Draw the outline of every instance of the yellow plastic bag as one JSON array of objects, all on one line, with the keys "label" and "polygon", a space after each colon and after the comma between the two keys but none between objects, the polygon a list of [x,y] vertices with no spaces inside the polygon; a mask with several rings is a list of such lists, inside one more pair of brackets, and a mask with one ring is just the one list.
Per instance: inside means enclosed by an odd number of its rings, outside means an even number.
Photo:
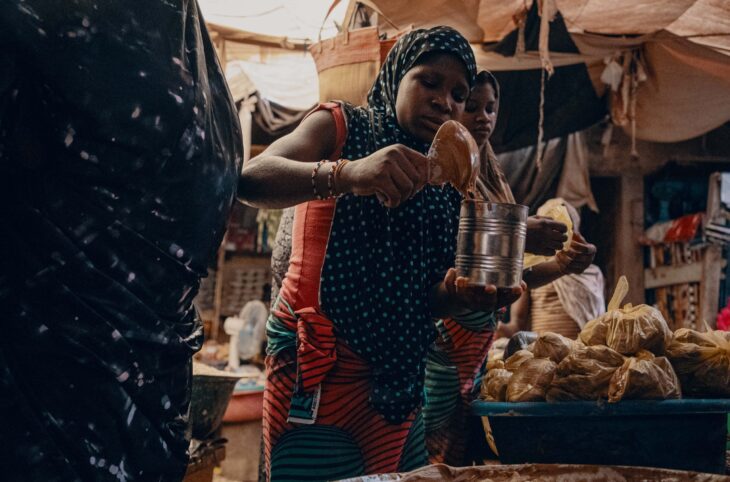
[{"label": "yellow plastic bag", "polygon": [[[563,246],[563,250],[567,250],[571,243],[573,232],[573,224],[565,205],[566,201],[561,198],[555,198],[549,200],[538,209],[536,215],[546,217],[564,223],[567,227],[567,239]],[[543,256],[526,253],[523,260],[523,268],[528,268],[552,259],[555,256]]]},{"label": "yellow plastic bag", "polygon": [[609,383],[616,370],[623,365],[625,358],[617,352],[604,345],[596,345],[577,349],[560,362],[555,375],[546,395],[547,401],[586,400],[593,400],[604,399],[608,397]]},{"label": "yellow plastic bag", "polygon": [[489,360],[487,363],[486,367],[487,373],[492,370],[499,369],[504,369],[505,365],[504,360],[499,359],[495,359],[493,360]]},{"label": "yellow plastic bag", "polygon": [[606,344],[606,338],[609,318],[604,315],[600,316],[600,317],[590,321],[584,326],[579,335],[579,340],[587,346],[592,346],[596,345],[598,346]]},{"label": "yellow plastic bag", "polygon": [[633,355],[642,350],[648,350],[657,355],[663,355],[667,346],[671,342],[672,334],[661,313],[656,309],[645,304],[634,306],[627,304],[622,308],[619,307],[629,288],[626,278],[622,275],[609,303],[607,313],[587,323],[579,335],[579,339],[588,346],[606,345],[624,355]]},{"label": "yellow plastic bag", "polygon": [[512,402],[522,402],[545,401],[547,391],[551,383],[557,367],[555,363],[548,359],[542,358],[534,358],[524,361],[510,379],[507,388],[507,401]]},{"label": "yellow plastic bag", "polygon": [[650,352],[642,350],[634,357],[627,358],[623,365],[613,374],[609,387],[609,402],[613,403],[621,400],[640,399],[676,399],[681,398],[680,382],[669,360],[665,357],[656,357]]},{"label": "yellow plastic bag", "polygon": [[507,370],[498,368],[487,372],[482,382],[480,393],[480,398],[484,400],[502,402],[506,401],[506,394],[509,381],[513,374]]},{"label": "yellow plastic bag", "polygon": [[519,350],[505,361],[504,368],[512,372],[516,371],[524,362],[530,359],[534,358],[533,353],[527,350]]},{"label": "yellow plastic bag", "polygon": [[607,307],[607,312],[595,319],[588,322],[581,331],[579,335],[579,340],[587,346],[600,345],[606,345],[606,341],[608,326],[610,319],[609,313],[619,308],[621,303],[628,291],[628,282],[626,276],[621,276],[618,281]]},{"label": "yellow plastic bag", "polygon": [[646,305],[632,306],[628,305],[621,309],[613,311],[606,315],[609,317],[606,336],[606,345],[624,355],[632,355],[642,350],[647,350],[657,355],[663,355],[672,338],[672,334],[661,313],[656,308]]},{"label": "yellow plastic bag", "polygon": [[673,339],[667,350],[667,354],[679,377],[684,391],[694,395],[730,397],[730,332],[718,331],[699,332],[691,329],[682,328],[676,331]]},{"label": "yellow plastic bag", "polygon": [[537,338],[531,351],[536,358],[547,358],[558,364],[578,347],[578,342],[575,341],[556,333],[549,332]]}]

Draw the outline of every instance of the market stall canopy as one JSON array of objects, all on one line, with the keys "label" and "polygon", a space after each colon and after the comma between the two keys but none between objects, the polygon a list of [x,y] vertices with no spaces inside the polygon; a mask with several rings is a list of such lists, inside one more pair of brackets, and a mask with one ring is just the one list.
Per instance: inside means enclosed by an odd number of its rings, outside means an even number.
[{"label": "market stall canopy", "polygon": [[325,38],[336,34],[347,9],[347,2],[334,2],[330,0],[283,0],[261,1],[219,0],[199,0],[200,6],[225,68],[230,88],[237,102],[249,96],[252,84],[258,99],[265,99],[286,109],[309,110],[318,100],[317,74],[313,60],[306,50],[320,35]]},{"label": "market stall canopy", "polygon": [[333,3],[333,0],[288,0],[254,1],[226,0],[198,0],[209,29],[225,40],[279,48],[303,50],[320,36],[320,28],[322,38],[335,36],[338,30],[337,25],[341,24],[347,8],[347,2],[340,2],[332,11],[325,21],[328,11]]},{"label": "market stall canopy", "polygon": [[[544,0],[546,7],[554,6],[562,15],[570,33],[590,33],[613,35],[642,35],[664,30],[675,35],[687,38],[696,43],[711,47],[730,55],[730,2],[723,0]],[[387,31],[394,25],[402,28],[412,25],[416,28],[443,24],[451,26],[463,33],[473,43],[496,42],[518,27],[517,23],[534,2],[526,0],[420,0],[416,10],[408,0],[366,0],[362,2],[382,13],[380,29]]]},{"label": "market stall canopy", "polygon": [[[503,88],[502,110],[493,141],[497,150],[504,151],[534,145],[538,138],[539,105],[544,105],[544,140],[559,137],[581,130],[607,114],[604,95],[608,92],[611,118],[636,139],[661,142],[674,142],[696,137],[730,121],[730,35],[730,2],[723,0],[541,0],[420,0],[416,6],[406,0],[371,0],[340,2],[329,0],[276,0],[272,2],[242,2],[234,0],[199,0],[213,37],[223,40],[224,58],[229,60],[303,65],[286,79],[306,87],[308,93],[296,107],[281,96],[282,105],[300,108],[312,100],[317,88],[306,46],[316,42],[328,10],[335,4],[322,29],[322,38],[334,37],[358,2],[378,12],[377,33],[391,37],[406,29],[446,24],[458,29],[472,42],[479,67],[496,72]],[[333,92],[326,91],[327,97],[362,101],[372,80],[361,81],[353,95],[354,65],[338,66],[337,77]],[[265,61],[230,53],[244,45],[269,46]],[[259,86],[281,83],[266,75],[254,81]],[[540,71],[544,67],[555,73],[543,83]],[[288,61],[287,56],[294,54],[307,55],[307,60]],[[256,64],[244,67],[251,77],[257,77]],[[374,77],[378,65],[368,66],[367,75]],[[294,93],[297,89],[283,88],[279,92]],[[346,95],[336,89],[349,89]]]},{"label": "market stall canopy", "polygon": [[219,0],[198,0],[209,30],[224,66],[229,87],[240,108],[241,123],[244,131],[244,145],[247,158],[251,150],[251,144],[266,144],[292,130],[304,114],[316,103],[318,98],[317,75],[313,60],[305,49],[320,36],[330,37],[336,34],[347,7],[347,1],[333,7],[333,0],[283,0],[261,1]]},{"label": "market stall canopy", "polygon": [[[699,136],[730,121],[730,10],[730,2],[723,0],[544,0],[538,3],[528,0],[422,0],[416,10],[405,0],[366,0],[362,2],[380,13],[379,30],[392,35],[400,29],[425,27],[441,24],[451,25],[472,41],[479,67],[507,74],[499,81],[519,84],[521,94],[538,91],[537,76],[527,73],[545,67],[565,75],[555,76],[547,83],[546,104],[555,103],[556,84],[567,78],[566,67],[571,65],[584,67],[570,72],[571,78],[587,71],[598,95],[602,96],[607,85],[611,87],[611,113],[614,123],[623,127],[637,139],[661,142],[676,142]],[[565,105],[556,109],[565,119],[572,117],[596,118],[595,102],[568,111]],[[525,146],[524,141],[513,138],[500,139],[507,148]],[[546,139],[566,132],[549,132],[554,122],[545,114]],[[522,130],[522,136],[533,137],[533,132]],[[571,101],[564,97],[559,103]]]}]

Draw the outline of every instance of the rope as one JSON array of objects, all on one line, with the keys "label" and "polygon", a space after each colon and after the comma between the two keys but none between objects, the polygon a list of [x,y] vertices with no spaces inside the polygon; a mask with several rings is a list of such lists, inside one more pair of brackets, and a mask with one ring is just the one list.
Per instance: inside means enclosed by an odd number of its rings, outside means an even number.
[{"label": "rope", "polygon": [[544,149],[543,142],[544,130],[543,126],[544,122],[545,87],[546,77],[547,73],[545,69],[541,69],[541,77],[540,100],[539,110],[538,133],[536,155],[536,165],[539,172],[542,166],[543,154]]},{"label": "rope", "polygon": [[[541,63],[541,81],[537,145],[536,154],[536,165],[539,172],[542,166],[544,150],[543,142],[544,132],[544,112],[545,98],[546,78],[550,78],[554,73],[554,67],[550,58],[549,43],[550,23],[554,18],[558,11],[554,0],[542,0],[539,4],[539,11],[541,18],[539,37],[539,52]],[[521,36],[518,36],[518,50],[520,40],[522,40],[524,50],[524,27],[521,25]]]}]

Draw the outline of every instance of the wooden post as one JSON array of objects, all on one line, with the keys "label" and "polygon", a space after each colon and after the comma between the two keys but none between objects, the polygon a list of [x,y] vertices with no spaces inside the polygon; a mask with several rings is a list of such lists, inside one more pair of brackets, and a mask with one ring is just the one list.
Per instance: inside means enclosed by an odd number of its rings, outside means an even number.
[{"label": "wooden post", "polygon": [[719,310],[719,297],[721,274],[723,268],[722,263],[723,259],[721,247],[716,245],[708,245],[705,251],[702,263],[703,269],[702,280],[700,284],[700,319],[698,325],[703,326],[702,320],[706,321],[713,329],[716,328],[716,317]]},{"label": "wooden post", "polygon": [[[719,310],[720,301],[719,294],[721,277],[724,270],[722,247],[710,244],[705,250],[702,261],[702,281],[700,285],[699,302],[700,300],[699,326],[704,326],[702,320],[706,321],[712,328],[716,328],[716,316]],[[722,211],[720,190],[721,186],[721,173],[717,172],[711,175],[709,181],[705,222],[710,222],[721,216]]]},{"label": "wooden post", "polygon": [[[624,301],[637,305],[645,302],[644,283],[643,250],[638,241],[643,232],[644,226],[644,181],[642,176],[639,172],[635,174],[623,174],[620,178],[618,198],[619,208],[617,209],[618,217],[615,221],[615,258],[613,279],[618,280],[621,275],[625,275],[629,283],[629,291]],[[613,287],[609,287],[609,293],[613,292]]]}]

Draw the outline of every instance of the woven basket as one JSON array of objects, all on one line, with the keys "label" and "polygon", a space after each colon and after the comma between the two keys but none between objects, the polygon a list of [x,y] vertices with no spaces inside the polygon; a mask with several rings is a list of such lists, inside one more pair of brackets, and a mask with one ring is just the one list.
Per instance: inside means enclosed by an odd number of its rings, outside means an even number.
[{"label": "woven basket", "polygon": [[396,39],[379,40],[377,27],[367,27],[342,33],[333,38],[327,39],[314,44],[309,49],[314,59],[319,76],[319,95],[321,103],[335,99],[347,101],[356,105],[365,105],[367,93],[371,87],[386,56]]},{"label": "woven basket", "polygon": [[[367,94],[373,83],[384,60],[400,33],[393,38],[380,40],[377,27],[371,27],[352,29],[353,21],[361,4],[349,10],[349,15],[344,19],[345,31],[330,39],[320,40],[308,48],[313,57],[319,76],[319,94],[320,102],[335,100],[342,100],[357,105],[365,105]],[[340,0],[335,0],[330,8],[325,19],[328,17]],[[387,21],[392,24],[377,8],[375,11]],[[369,8],[376,8],[371,3]]]}]

